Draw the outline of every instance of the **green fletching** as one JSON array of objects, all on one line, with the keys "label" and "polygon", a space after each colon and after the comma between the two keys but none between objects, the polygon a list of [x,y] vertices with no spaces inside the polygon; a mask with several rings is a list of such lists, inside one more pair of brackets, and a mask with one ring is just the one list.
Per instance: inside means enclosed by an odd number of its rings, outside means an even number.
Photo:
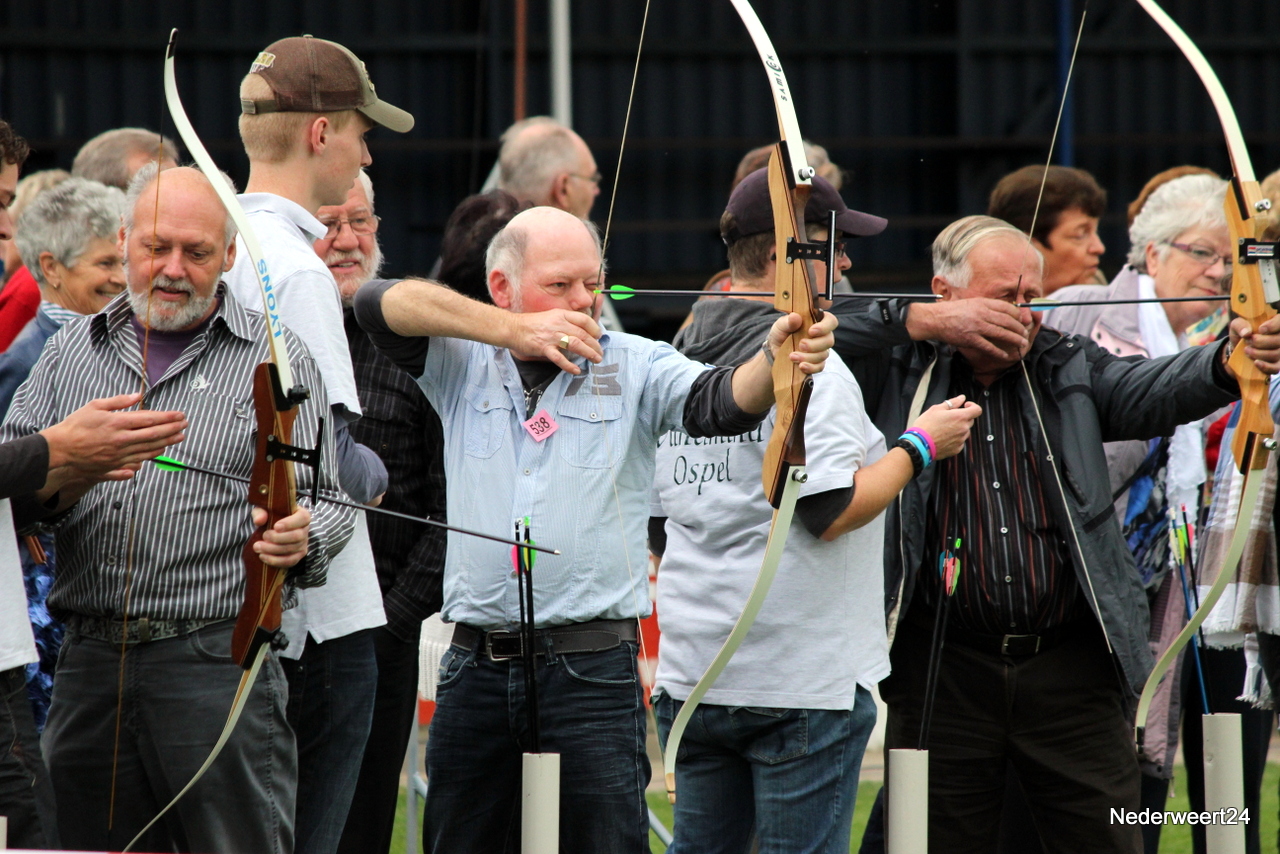
[{"label": "green fletching", "polygon": [[631,298],[635,293],[635,289],[622,285],[613,285],[596,292],[606,294],[617,300],[622,300]]},{"label": "green fletching", "polygon": [[186,469],[186,465],[178,460],[165,456],[158,456],[151,461],[161,470],[168,471],[182,471]]}]

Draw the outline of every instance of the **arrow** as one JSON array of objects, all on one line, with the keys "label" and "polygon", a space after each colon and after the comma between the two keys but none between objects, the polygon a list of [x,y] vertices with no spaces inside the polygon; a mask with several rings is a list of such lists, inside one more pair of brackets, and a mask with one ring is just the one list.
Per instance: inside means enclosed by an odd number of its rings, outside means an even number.
[{"label": "arrow", "polygon": [[[340,499],[317,495],[318,500],[341,506],[436,527],[462,534],[485,539],[519,548],[523,548],[553,555],[561,555],[560,551],[527,542],[505,538],[451,525],[425,517],[420,517]],[[151,460],[160,470],[172,472],[188,471],[245,483],[249,482],[250,478],[191,465],[166,456],[159,456]]]}]

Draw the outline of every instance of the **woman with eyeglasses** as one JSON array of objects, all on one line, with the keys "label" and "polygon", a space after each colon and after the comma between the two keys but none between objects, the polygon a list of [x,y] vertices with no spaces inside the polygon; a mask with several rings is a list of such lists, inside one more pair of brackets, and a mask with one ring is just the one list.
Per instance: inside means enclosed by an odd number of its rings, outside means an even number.
[{"label": "woman with eyeglasses", "polygon": [[[1225,302],[1219,298],[1230,292],[1233,255],[1224,209],[1227,182],[1211,174],[1191,174],[1169,180],[1150,193],[1131,223],[1128,262],[1107,288],[1068,287],[1053,295],[1063,301],[1097,301],[1097,305],[1059,307],[1046,313],[1044,324],[1063,332],[1086,335],[1111,352],[1124,356],[1159,357],[1214,340],[1226,321]],[[1151,605],[1150,641],[1157,656],[1186,623],[1187,601],[1198,602],[1190,560],[1180,564],[1170,553],[1169,514],[1173,510],[1176,527],[1190,522],[1197,534],[1207,477],[1205,432],[1212,419],[1179,427],[1172,436],[1150,442],[1124,441],[1105,444],[1116,514],[1132,550]],[[1206,704],[1219,713],[1240,694],[1243,671],[1239,649],[1187,652],[1186,668],[1162,684],[1147,725],[1142,756],[1144,808],[1163,809],[1174,762],[1181,716],[1185,706],[1188,737],[1184,745],[1191,797],[1204,793],[1198,767],[1200,746],[1199,723]],[[1153,853],[1158,845],[1159,826],[1144,829],[1145,850]],[[1156,298],[1182,301],[1113,305],[1110,301]],[[1256,797],[1260,779],[1246,788]],[[1221,489],[1220,501],[1232,490]]]}]

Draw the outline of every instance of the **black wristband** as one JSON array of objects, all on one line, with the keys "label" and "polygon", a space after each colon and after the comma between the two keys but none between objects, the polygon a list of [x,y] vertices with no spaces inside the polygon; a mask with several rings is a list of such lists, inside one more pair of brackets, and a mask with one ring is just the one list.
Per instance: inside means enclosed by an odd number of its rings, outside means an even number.
[{"label": "black wristband", "polygon": [[913,477],[918,477],[925,468],[924,460],[919,450],[913,443],[908,440],[903,438],[899,438],[892,447],[897,448],[902,448],[910,456],[913,466]]}]

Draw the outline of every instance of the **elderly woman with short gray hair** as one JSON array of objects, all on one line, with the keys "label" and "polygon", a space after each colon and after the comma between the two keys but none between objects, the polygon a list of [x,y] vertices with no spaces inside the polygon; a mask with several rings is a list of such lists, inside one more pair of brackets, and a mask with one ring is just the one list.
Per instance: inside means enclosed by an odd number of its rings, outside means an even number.
[{"label": "elderly woman with short gray hair", "polygon": [[[1096,301],[1098,305],[1066,306],[1048,311],[1043,323],[1065,333],[1086,336],[1112,353],[1123,356],[1157,357],[1173,354],[1213,336],[1190,333],[1224,304],[1218,297],[1229,292],[1232,267],[1231,243],[1224,211],[1227,182],[1210,174],[1192,174],[1170,180],[1153,191],[1131,223],[1128,262],[1108,287],[1078,286],[1061,289],[1053,297],[1065,301]],[[1160,654],[1186,622],[1183,579],[1171,566],[1167,521],[1170,508],[1194,523],[1198,518],[1202,486],[1206,479],[1203,421],[1178,426],[1171,437],[1151,441],[1108,442],[1105,447],[1116,512],[1146,588],[1151,609],[1150,641],[1154,653]],[[1143,805],[1162,810],[1177,744],[1181,685],[1176,673],[1157,692],[1146,729],[1141,765],[1144,775]],[[1108,301],[1158,298],[1188,301],[1114,305]]]},{"label": "elderly woman with short gray hair", "polygon": [[87,179],[71,178],[37,195],[20,215],[15,239],[20,253],[41,289],[41,308],[0,358],[0,417],[6,412],[14,394],[40,355],[45,342],[68,320],[98,312],[127,286],[117,241],[125,197],[120,190]]}]

